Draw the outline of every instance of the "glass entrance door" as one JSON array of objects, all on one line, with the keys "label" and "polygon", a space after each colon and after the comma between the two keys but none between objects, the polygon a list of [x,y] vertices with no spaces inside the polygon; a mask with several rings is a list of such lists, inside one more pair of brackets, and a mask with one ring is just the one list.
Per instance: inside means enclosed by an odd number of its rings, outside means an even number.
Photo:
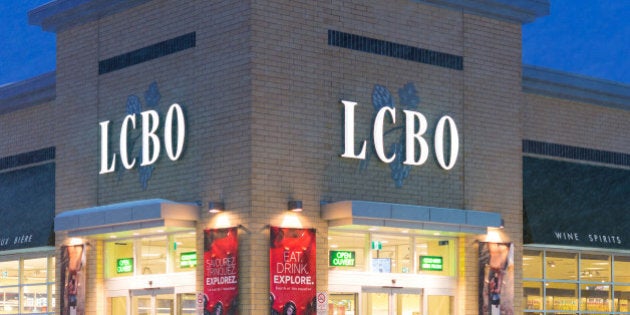
[{"label": "glass entrance door", "polygon": [[131,315],[174,315],[175,303],[173,289],[148,289],[144,290],[137,290],[131,291]]},{"label": "glass entrance door", "polygon": [[366,315],[420,315],[422,310],[422,289],[414,288],[388,287],[362,287],[362,309],[364,309]]}]

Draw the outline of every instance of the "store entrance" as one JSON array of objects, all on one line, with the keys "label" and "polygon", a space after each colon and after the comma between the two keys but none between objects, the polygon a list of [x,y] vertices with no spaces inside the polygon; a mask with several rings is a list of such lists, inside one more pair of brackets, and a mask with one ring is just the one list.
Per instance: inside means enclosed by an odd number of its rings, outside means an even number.
[{"label": "store entrance", "polygon": [[131,315],[174,315],[175,303],[174,288],[162,288],[160,289],[149,289],[135,290],[131,291]]},{"label": "store entrance", "polygon": [[118,296],[113,296],[108,299],[109,311],[107,314],[112,315],[189,315],[196,314],[196,293],[177,293],[175,288],[152,288],[128,290],[126,295]]},{"label": "store entrance", "polygon": [[420,315],[422,310],[422,289],[397,287],[362,287],[362,300],[364,304],[363,308],[366,315],[395,315],[399,314],[412,315]]}]

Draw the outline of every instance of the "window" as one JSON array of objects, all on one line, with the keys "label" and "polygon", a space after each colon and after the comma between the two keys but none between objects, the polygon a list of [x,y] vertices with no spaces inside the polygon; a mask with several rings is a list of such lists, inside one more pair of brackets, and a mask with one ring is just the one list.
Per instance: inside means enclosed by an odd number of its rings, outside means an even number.
[{"label": "window", "polygon": [[0,261],[0,314],[29,314],[33,313],[42,314],[54,314],[55,284],[55,257],[51,254],[40,257],[18,257],[12,256],[11,260],[4,260]]},{"label": "window", "polygon": [[329,231],[329,268],[337,270],[389,273],[398,273],[421,274],[440,276],[455,276],[457,260],[455,239],[444,237],[430,237],[430,236],[378,233],[349,232],[343,231]]},{"label": "window", "polygon": [[112,240],[105,243],[105,274],[106,278],[126,277],[137,275],[162,274],[176,272],[186,272],[195,271],[195,267],[197,262],[196,241],[196,232],[185,232],[165,235],[157,235],[148,237]]},{"label": "window", "polygon": [[630,314],[629,306],[630,302],[630,256],[574,251],[547,250],[543,249],[525,249],[523,256],[523,280],[525,307],[525,314],[554,314],[563,312],[597,314]]}]

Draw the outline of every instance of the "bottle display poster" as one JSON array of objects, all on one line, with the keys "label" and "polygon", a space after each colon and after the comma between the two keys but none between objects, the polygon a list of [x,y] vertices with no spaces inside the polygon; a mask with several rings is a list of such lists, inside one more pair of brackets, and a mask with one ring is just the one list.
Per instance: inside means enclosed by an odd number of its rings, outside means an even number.
[{"label": "bottle display poster", "polygon": [[292,228],[270,227],[270,315],[312,315],[317,314],[316,287],[316,229],[300,229]]},{"label": "bottle display poster", "polygon": [[230,228],[210,229],[204,231],[204,300],[203,304],[204,314],[230,315],[234,315],[238,314],[238,242],[237,227]]},{"label": "bottle display poster", "polygon": [[481,242],[479,244],[479,308],[480,306],[479,314],[487,315],[514,314],[514,247],[512,243],[503,243]]},{"label": "bottle display poster", "polygon": [[61,246],[61,282],[60,303],[61,315],[85,315],[85,292],[86,274],[85,265],[86,259],[86,246],[83,244],[79,245]]}]

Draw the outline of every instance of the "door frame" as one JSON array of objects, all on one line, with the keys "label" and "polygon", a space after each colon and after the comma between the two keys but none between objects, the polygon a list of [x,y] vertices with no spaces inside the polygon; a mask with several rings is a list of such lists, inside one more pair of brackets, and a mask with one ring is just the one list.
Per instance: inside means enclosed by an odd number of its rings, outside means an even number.
[{"label": "door frame", "polygon": [[154,288],[138,289],[130,290],[127,299],[127,314],[132,314],[133,301],[134,297],[150,297],[151,303],[151,308],[153,311],[153,315],[155,315],[156,303],[156,297],[159,295],[170,295],[172,302],[172,309],[173,313],[176,313],[176,302],[177,296],[176,296],[174,287],[170,287],[168,288]]},{"label": "door frame", "polygon": [[411,287],[387,286],[362,286],[359,296],[359,310],[363,305],[363,294],[376,293],[383,293],[388,294],[389,304],[390,305],[389,312],[390,314],[394,314],[397,312],[395,304],[395,298],[397,294],[411,294],[418,295],[420,300],[422,310],[421,310],[423,314],[426,313],[426,296],[423,288]]}]

